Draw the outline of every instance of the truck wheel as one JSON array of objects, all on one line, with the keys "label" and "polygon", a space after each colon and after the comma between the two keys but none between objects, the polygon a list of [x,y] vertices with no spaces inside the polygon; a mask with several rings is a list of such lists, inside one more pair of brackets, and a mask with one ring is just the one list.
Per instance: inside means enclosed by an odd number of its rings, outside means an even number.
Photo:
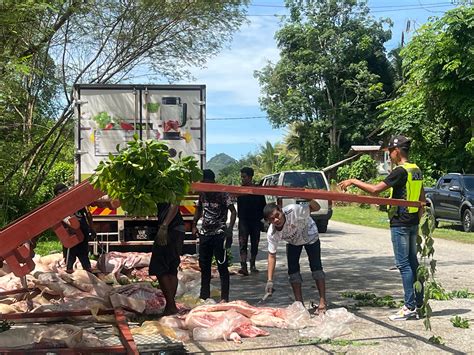
[{"label": "truck wheel", "polygon": [[474,230],[474,226],[473,215],[470,209],[469,208],[464,211],[462,221],[463,228],[465,232],[473,232]]},{"label": "truck wheel", "polygon": [[317,228],[319,233],[325,233],[327,232],[328,222],[327,220],[323,221],[319,221],[315,224],[317,224]]}]

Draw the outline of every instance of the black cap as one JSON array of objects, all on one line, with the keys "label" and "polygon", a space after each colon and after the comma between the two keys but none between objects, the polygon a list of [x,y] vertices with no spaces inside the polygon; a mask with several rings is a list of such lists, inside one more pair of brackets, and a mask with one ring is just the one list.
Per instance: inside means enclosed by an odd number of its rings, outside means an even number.
[{"label": "black cap", "polygon": [[388,149],[399,148],[409,148],[411,143],[411,140],[406,137],[402,135],[398,135],[393,137],[389,140],[389,142],[387,147]]},{"label": "black cap", "polygon": [[202,182],[215,182],[215,175],[213,171],[209,169],[204,169],[203,171],[203,175]]}]

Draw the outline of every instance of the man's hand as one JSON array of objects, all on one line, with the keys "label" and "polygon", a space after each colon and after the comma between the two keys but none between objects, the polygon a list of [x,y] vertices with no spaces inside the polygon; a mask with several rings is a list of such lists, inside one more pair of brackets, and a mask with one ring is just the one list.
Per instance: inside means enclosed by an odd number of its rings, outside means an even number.
[{"label": "man's hand", "polygon": [[232,228],[228,227],[225,231],[225,236],[226,240],[225,247],[227,249],[231,248],[233,240],[233,232]]},{"label": "man's hand", "polygon": [[265,291],[266,293],[271,294],[272,294],[274,290],[273,287],[273,281],[269,280],[268,280],[266,284]]},{"label": "man's hand", "polygon": [[348,179],[343,181],[339,183],[338,182],[338,187],[342,189],[340,190],[346,191],[348,187],[352,185],[353,184],[352,179]]},{"label": "man's hand", "polygon": [[192,228],[192,235],[195,237],[197,237],[198,233],[198,229],[197,226],[193,225]]},{"label": "man's hand", "polygon": [[168,226],[166,225],[161,225],[158,231],[156,239],[157,245],[162,246],[166,246],[167,244],[168,230]]}]

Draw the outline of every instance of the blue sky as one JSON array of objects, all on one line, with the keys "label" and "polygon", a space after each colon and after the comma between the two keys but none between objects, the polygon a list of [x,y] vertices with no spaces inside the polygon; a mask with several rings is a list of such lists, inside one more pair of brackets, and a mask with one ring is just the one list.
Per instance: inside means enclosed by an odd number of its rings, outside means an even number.
[{"label": "blue sky", "polygon": [[[196,83],[205,84],[207,88],[207,160],[220,153],[225,153],[236,159],[240,159],[249,153],[255,153],[267,140],[274,143],[283,141],[286,129],[273,129],[260,108],[258,101],[260,90],[258,82],[253,76],[254,71],[263,68],[268,61],[277,62],[279,54],[273,35],[280,27],[280,20],[271,14],[285,15],[284,0],[253,0],[247,11],[249,23],[242,26],[240,32],[234,34],[234,38],[228,49],[224,50],[217,56],[209,60],[206,69],[192,71]],[[400,44],[402,32],[405,28],[408,20],[410,20],[412,30],[418,28],[432,16],[441,16],[446,11],[455,7],[450,0],[369,0],[368,4],[375,18],[391,18],[393,22],[392,39],[385,45],[388,51]],[[405,41],[412,35],[410,33],[405,36]],[[258,117],[251,119],[241,118]]]}]

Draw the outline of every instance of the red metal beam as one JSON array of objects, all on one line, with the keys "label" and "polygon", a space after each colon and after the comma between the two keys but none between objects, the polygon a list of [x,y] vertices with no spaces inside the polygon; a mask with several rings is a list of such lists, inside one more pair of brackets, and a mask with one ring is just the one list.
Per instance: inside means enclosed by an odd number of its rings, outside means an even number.
[{"label": "red metal beam", "polygon": [[58,236],[68,248],[78,243],[81,239],[79,233],[72,236],[67,234],[61,224],[61,221],[66,217],[71,215],[80,209],[104,195],[102,191],[93,188],[87,180],[72,188],[9,224],[0,231],[0,239],[2,243],[0,250],[0,260],[6,260],[12,271],[18,277],[24,276],[34,268],[34,264],[31,258],[30,249],[24,245],[49,228],[53,228],[58,232]]},{"label": "red metal beam", "polygon": [[[58,318],[65,318],[81,316],[85,316],[92,315],[91,310],[77,310],[75,311],[67,311],[45,312],[26,312],[20,313],[0,314],[0,320],[10,320],[33,319]],[[97,315],[110,315],[115,314],[114,309],[107,309],[103,310],[99,310]],[[56,321],[55,319],[52,321]]]},{"label": "red metal beam", "polygon": [[119,332],[119,336],[123,344],[127,351],[127,354],[134,354],[139,355],[138,349],[135,343],[129,327],[125,316],[121,308],[114,308],[115,317],[117,325]]},{"label": "red metal beam", "polygon": [[370,204],[404,206],[420,207],[424,204],[418,201],[409,201],[398,199],[386,198],[345,193],[331,191],[299,188],[277,187],[243,186],[235,186],[212,183],[202,183],[200,182],[191,184],[191,189],[197,192],[226,192],[236,194],[246,194],[297,197],[308,199],[319,199],[333,201],[338,201],[364,203]]}]

